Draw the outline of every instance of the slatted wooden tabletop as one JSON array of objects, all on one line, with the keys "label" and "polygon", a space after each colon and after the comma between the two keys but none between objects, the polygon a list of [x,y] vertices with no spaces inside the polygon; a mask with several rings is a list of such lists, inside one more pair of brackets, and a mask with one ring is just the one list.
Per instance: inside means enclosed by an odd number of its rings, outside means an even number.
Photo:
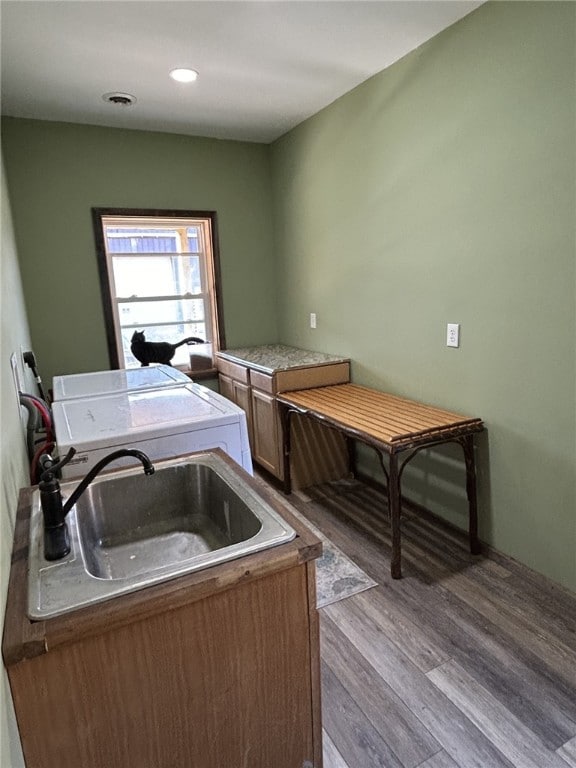
[{"label": "slatted wooden tabletop", "polygon": [[466,416],[350,383],[288,392],[278,395],[279,402],[319,416],[348,431],[352,430],[380,443],[390,451],[405,448],[407,444],[412,445],[444,439],[456,431],[464,433],[480,431],[484,428],[481,419]]}]

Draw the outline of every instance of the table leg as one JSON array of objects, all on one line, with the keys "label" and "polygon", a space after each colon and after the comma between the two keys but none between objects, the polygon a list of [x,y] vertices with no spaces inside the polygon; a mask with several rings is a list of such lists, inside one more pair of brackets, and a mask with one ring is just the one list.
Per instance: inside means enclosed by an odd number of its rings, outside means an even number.
[{"label": "table leg", "polygon": [[480,554],[481,550],[478,534],[477,490],[476,485],[476,474],[473,435],[468,435],[463,437],[461,442],[463,449],[466,468],[466,488],[469,507],[469,538],[470,550],[472,554]]},{"label": "table leg", "polygon": [[391,543],[392,547],[391,562],[391,575],[393,579],[399,579],[402,577],[401,568],[401,542],[400,519],[400,491],[398,471],[398,462],[396,454],[391,454],[389,464],[388,491],[388,498],[391,529]]},{"label": "table leg", "polygon": [[347,452],[348,462],[348,469],[351,475],[355,477],[356,475],[356,444],[354,440],[346,435],[345,434],[345,439]]}]

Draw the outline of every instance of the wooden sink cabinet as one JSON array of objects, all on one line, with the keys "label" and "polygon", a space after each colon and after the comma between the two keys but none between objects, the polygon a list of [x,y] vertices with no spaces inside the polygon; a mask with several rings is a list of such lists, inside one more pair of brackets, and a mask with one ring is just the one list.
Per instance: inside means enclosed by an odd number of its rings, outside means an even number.
[{"label": "wooden sink cabinet", "polygon": [[28,533],[32,488],[21,491],[15,534],[2,651],[8,674],[27,768],[272,768],[322,768],[319,672],[319,647],[314,560],[321,553],[321,544],[260,481],[248,478],[259,492],[297,531],[297,537],[288,543],[45,621],[31,621],[26,614]]}]

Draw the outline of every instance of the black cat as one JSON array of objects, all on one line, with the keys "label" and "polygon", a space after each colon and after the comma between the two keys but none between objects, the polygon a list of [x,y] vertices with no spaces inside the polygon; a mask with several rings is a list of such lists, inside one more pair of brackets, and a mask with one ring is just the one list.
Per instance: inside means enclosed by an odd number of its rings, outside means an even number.
[{"label": "black cat", "polygon": [[152,342],[146,341],[144,332],[135,331],[131,340],[131,350],[133,355],[141,364],[141,366],[147,366],[151,363],[156,363],[170,365],[173,357],[177,348],[185,344],[191,345],[196,344],[205,343],[204,340],[197,337],[189,337],[175,344],[167,342]]}]

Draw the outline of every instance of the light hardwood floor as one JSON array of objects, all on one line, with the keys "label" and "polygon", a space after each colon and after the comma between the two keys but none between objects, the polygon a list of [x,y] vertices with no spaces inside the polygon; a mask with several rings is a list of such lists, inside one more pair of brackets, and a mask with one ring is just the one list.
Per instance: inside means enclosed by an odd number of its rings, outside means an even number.
[{"label": "light hardwood floor", "polygon": [[428,518],[405,510],[402,525],[404,579],[395,581],[389,575],[390,538],[383,493],[369,486],[360,483],[321,486],[290,498],[298,510],[379,583],[376,587],[321,609],[322,699],[325,768],[576,768],[576,596],[514,561],[493,553],[489,557],[468,555],[465,538]]}]

